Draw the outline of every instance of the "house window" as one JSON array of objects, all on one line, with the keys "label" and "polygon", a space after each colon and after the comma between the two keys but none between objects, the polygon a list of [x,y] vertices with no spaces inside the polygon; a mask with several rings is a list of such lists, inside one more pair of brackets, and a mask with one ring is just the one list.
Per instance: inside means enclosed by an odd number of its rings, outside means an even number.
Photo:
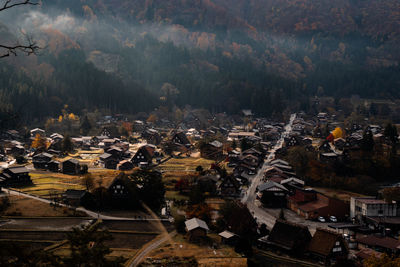
[{"label": "house window", "polygon": [[336,241],[335,246],[340,246],[340,242],[338,241]]},{"label": "house window", "polygon": [[333,252],[340,252],[341,251],[341,247],[336,247],[338,248],[333,248]]}]

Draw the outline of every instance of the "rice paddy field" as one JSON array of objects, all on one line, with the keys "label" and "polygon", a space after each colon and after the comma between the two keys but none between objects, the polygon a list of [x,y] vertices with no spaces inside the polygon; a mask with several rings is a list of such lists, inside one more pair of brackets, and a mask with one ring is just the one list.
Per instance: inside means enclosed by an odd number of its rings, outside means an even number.
[{"label": "rice paddy field", "polygon": [[80,190],[85,188],[80,184],[81,177],[77,176],[72,176],[56,173],[47,172],[45,173],[30,173],[31,179],[33,183],[32,185],[16,189],[19,191],[33,195],[45,198],[50,198],[57,194],[61,194],[68,189],[75,189]]},{"label": "rice paddy field", "polygon": [[211,165],[215,161],[205,159],[203,158],[198,158],[189,157],[185,158],[173,158],[164,163],[160,165],[159,166],[162,171],[166,173],[173,172],[179,172],[188,173],[195,172],[195,170],[197,166],[202,166],[204,170],[205,169],[209,169]]},{"label": "rice paddy field", "polygon": [[[86,189],[81,183],[83,176],[76,175],[76,176],[71,175],[67,175],[59,173],[45,172],[31,172],[30,174],[33,184],[29,186],[18,188],[16,190],[33,195],[40,197],[49,199],[55,196],[64,193],[66,190],[71,189],[81,190]],[[101,185],[107,187],[117,175],[120,172],[113,170],[102,170],[91,170],[90,174],[94,179],[95,186]]]}]

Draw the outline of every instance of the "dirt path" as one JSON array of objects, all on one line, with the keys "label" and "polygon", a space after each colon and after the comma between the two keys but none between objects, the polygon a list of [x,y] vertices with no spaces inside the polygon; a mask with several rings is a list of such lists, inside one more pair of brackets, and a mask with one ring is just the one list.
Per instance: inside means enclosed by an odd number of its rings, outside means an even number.
[{"label": "dirt path", "polygon": [[169,240],[174,236],[176,235],[176,232],[174,231],[169,234],[163,236],[162,238],[156,239],[152,241],[148,244],[135,256],[133,261],[128,265],[131,267],[138,266],[150,252],[159,247],[160,245]]}]

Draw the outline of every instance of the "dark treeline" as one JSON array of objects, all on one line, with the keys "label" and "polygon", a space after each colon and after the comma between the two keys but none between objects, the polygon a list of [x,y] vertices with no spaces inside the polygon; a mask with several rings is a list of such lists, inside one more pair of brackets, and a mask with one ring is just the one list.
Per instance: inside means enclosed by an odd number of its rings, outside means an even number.
[{"label": "dark treeline", "polygon": [[17,118],[6,122],[13,124],[17,122],[26,123],[36,120],[43,120],[50,116],[57,118],[65,104],[69,106],[69,110],[77,114],[81,114],[83,110],[94,110],[98,109],[107,110],[114,113],[119,112],[132,113],[150,110],[157,105],[157,98],[137,84],[133,83],[123,83],[121,79],[115,76],[96,69],[92,64],[85,61],[86,56],[82,51],[74,50],[61,52],[57,57],[50,55],[39,57],[41,61],[49,63],[54,67],[54,71],[49,80],[39,79],[32,79],[22,71],[4,63],[0,69],[0,119],[2,123],[10,116]]}]

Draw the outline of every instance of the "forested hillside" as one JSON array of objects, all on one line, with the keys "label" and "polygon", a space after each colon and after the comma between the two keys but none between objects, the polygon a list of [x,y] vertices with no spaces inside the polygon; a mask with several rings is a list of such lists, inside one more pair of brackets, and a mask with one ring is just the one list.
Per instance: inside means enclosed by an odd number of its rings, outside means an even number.
[{"label": "forested hillside", "polygon": [[10,10],[0,19],[2,23],[0,41],[12,42],[17,37],[19,28],[33,35],[44,48],[40,56],[11,58],[1,61],[0,86],[0,98],[2,110],[17,112],[26,120],[57,114],[60,105],[67,104],[78,114],[85,109],[107,109],[113,112],[133,112],[150,110],[159,104],[163,84],[170,83],[179,91],[174,100],[177,105],[183,106],[187,104],[216,111],[238,112],[242,108],[252,108],[257,114],[266,115],[282,111],[285,107],[296,108],[307,108],[307,97],[315,94],[342,97],[358,94],[363,97],[399,98],[400,74],[399,62],[400,58],[400,2],[393,0],[344,1],[290,0],[118,0],[109,1],[89,0],[43,0],[41,6]]}]

